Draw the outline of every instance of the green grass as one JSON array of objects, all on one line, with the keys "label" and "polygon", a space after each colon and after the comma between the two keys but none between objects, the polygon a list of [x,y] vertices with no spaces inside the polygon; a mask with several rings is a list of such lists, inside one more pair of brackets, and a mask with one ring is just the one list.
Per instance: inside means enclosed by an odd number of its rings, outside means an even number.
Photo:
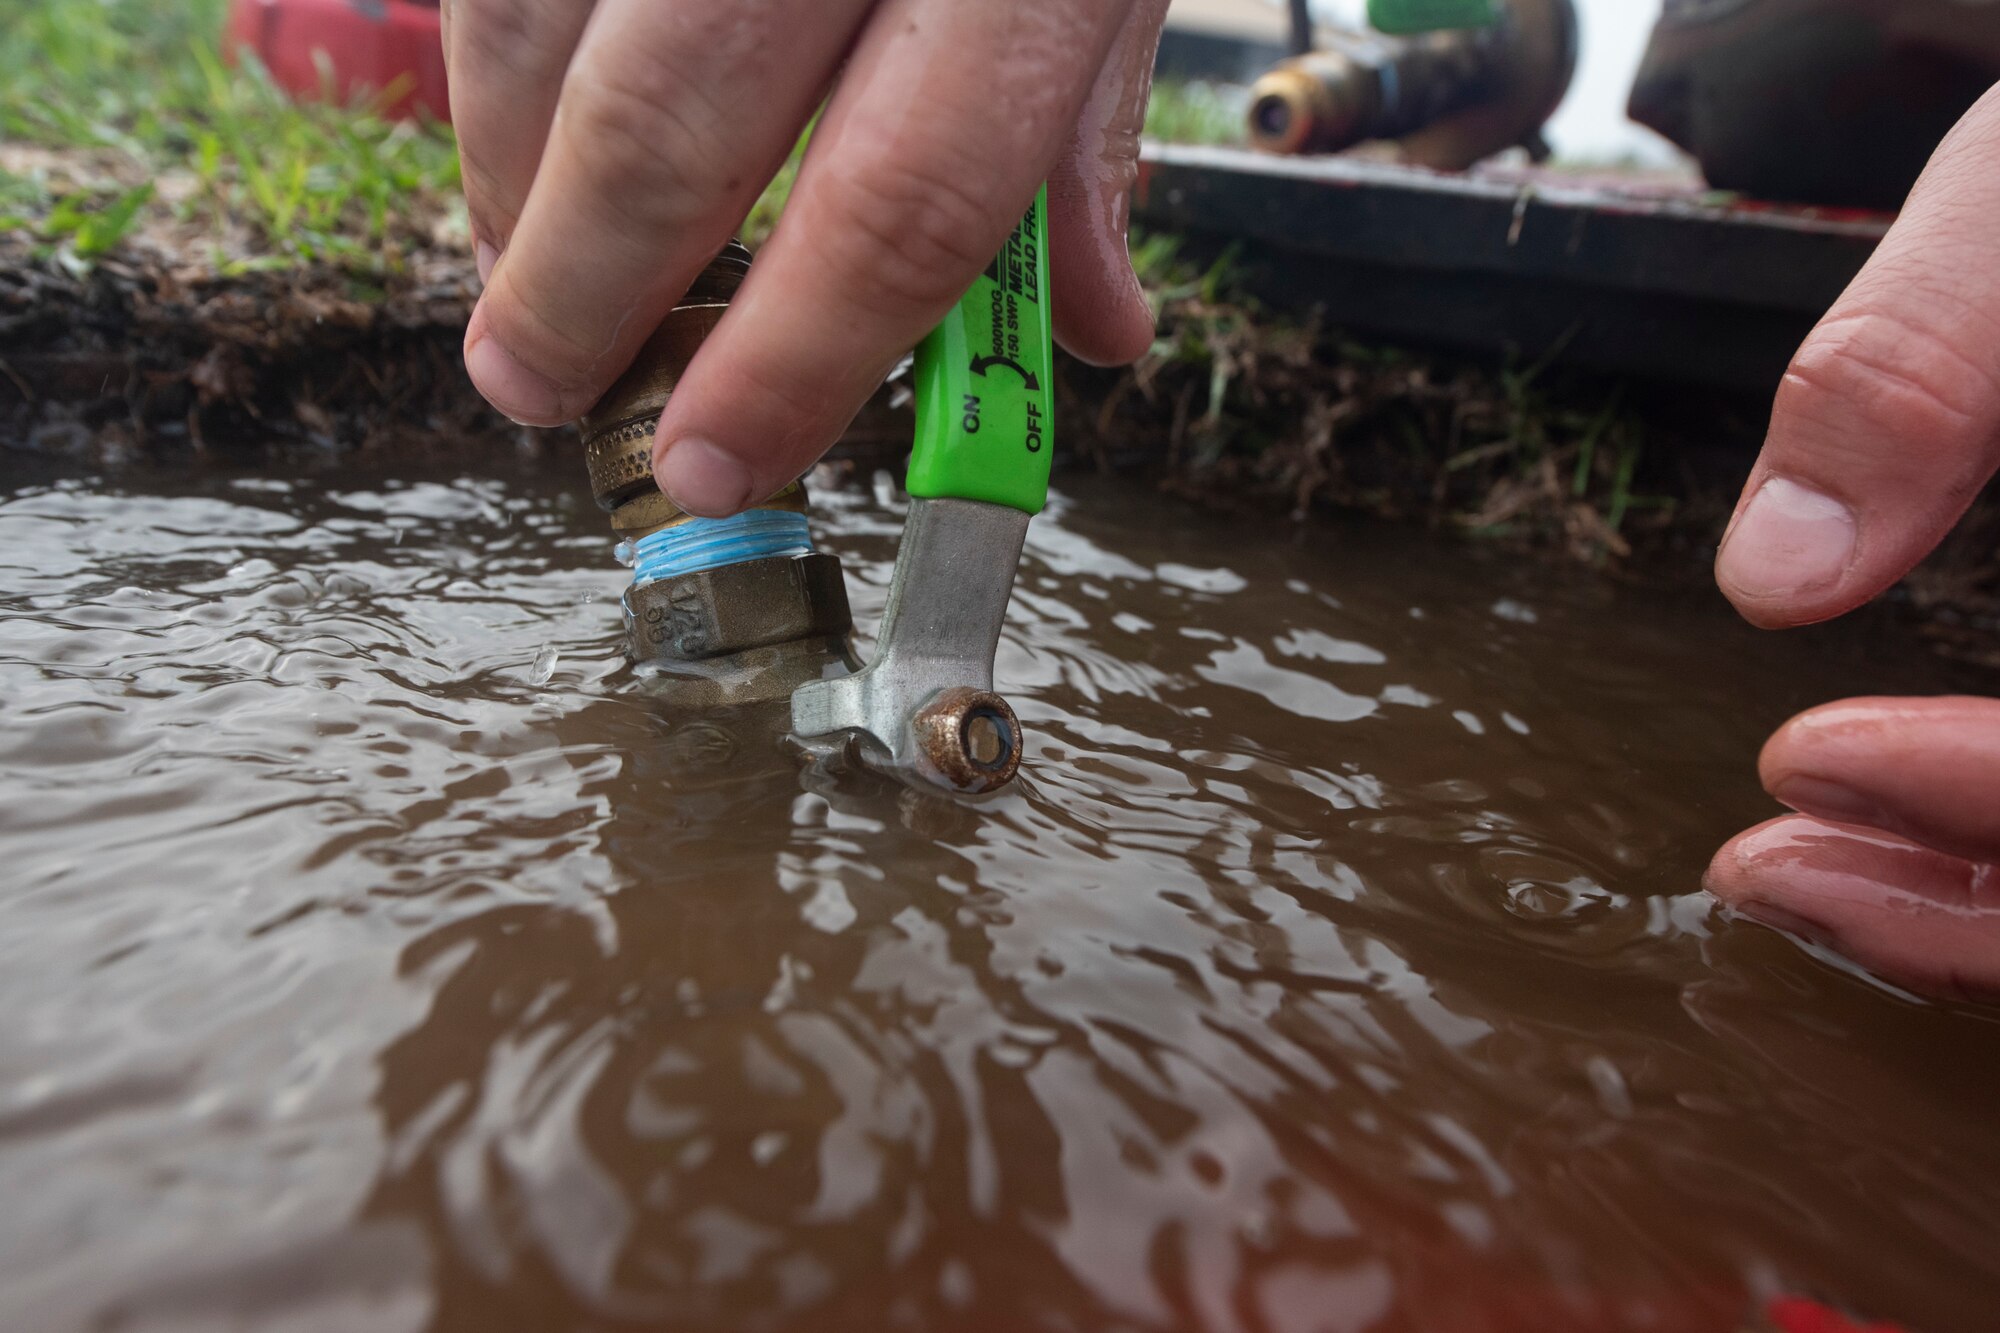
[{"label": "green grass", "polygon": [[[4,0],[10,12],[0,31],[0,140],[90,153],[106,170],[86,179],[0,172],[0,230],[30,235],[38,252],[81,267],[114,250],[137,229],[170,223],[185,237],[208,237],[218,273],[327,261],[364,277],[392,272],[443,221],[447,229],[465,226],[455,145],[448,127],[390,120],[373,105],[299,104],[275,88],[254,61],[231,67],[218,51],[227,0]],[[1239,100],[1203,84],[1166,84],[1157,89],[1146,128],[1150,137],[1179,142],[1232,144],[1243,137]],[[796,154],[755,208],[744,229],[752,240],[769,234],[797,176]],[[175,180],[172,191],[150,185]]]},{"label": "green grass", "polygon": [[112,195],[104,202],[72,194],[53,201],[44,214],[30,224],[43,240],[59,244],[67,254],[86,262],[110,253],[127,237],[144,207],[154,198],[155,187],[149,182]]},{"label": "green grass", "polygon": [[[13,142],[92,152],[106,164],[109,181],[85,184],[0,174],[0,226],[33,234],[44,248],[87,263],[148,222],[172,222],[212,237],[218,270],[327,260],[363,274],[392,270],[441,217],[462,216],[455,142],[445,127],[389,120],[373,105],[298,104],[276,89],[255,65],[226,66],[218,49],[224,0],[11,0],[8,21],[0,29],[0,136]],[[169,201],[145,183],[171,174],[189,184]]]},{"label": "green grass", "polygon": [[1155,86],[1147,117],[1145,136],[1162,142],[1204,145],[1239,145],[1246,141],[1246,105],[1244,95],[1201,82],[1164,82]]},{"label": "green grass", "polygon": [[1233,249],[1207,264],[1191,259],[1176,236],[1134,231],[1133,262],[1159,317],[1160,336],[1137,378],[1142,393],[1120,399],[1130,418],[1104,427],[1158,439],[1164,427],[1173,466],[1244,479],[1305,501],[1307,496],[1402,517],[1423,514],[1468,536],[1563,548],[1592,564],[1629,555],[1636,540],[1668,530],[1682,505],[1678,497],[1641,490],[1676,480],[1661,473],[1659,449],[1649,449],[1648,420],[1623,384],[1559,371],[1567,338],[1530,364],[1493,364],[1366,342],[1268,311],[1251,297]]}]

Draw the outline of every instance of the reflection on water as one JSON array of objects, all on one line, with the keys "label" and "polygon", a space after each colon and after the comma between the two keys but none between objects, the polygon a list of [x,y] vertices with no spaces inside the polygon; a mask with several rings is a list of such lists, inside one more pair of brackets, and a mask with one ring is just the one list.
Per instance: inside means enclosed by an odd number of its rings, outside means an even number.
[{"label": "reflection on water", "polygon": [[[1711,597],[1639,594],[1386,531],[1229,525],[1122,490],[1089,490],[1037,525],[999,669],[1036,738],[1021,788],[979,809],[799,770],[749,723],[674,716],[619,661],[618,570],[563,473],[541,476],[16,482],[0,509],[0,1327],[11,1329],[1367,1330],[1734,1329],[1752,1296],[1801,1290],[1939,1332],[1987,1329],[2000,1300],[2000,1022],[1907,999],[1711,911],[1697,878],[1718,841],[1768,811],[1751,774],[1757,743],[1791,709],[1848,691],[1937,686],[1860,628],[1775,640],[1737,628]],[[863,624],[881,611],[898,516],[835,496],[827,539],[847,560]]]}]

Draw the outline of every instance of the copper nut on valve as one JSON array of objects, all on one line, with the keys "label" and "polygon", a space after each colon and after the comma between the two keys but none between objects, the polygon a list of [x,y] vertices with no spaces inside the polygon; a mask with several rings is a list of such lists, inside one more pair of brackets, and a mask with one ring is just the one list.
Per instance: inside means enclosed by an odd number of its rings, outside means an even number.
[{"label": "copper nut on valve", "polygon": [[875,659],[852,676],[806,683],[792,697],[793,735],[808,744],[848,748],[870,766],[917,782],[973,795],[997,792],[1017,774],[1024,736],[1013,710],[992,692],[995,657],[1031,517],[1026,511],[963,499],[913,498],[882,620]]},{"label": "copper nut on valve", "polygon": [[1013,708],[997,694],[962,687],[944,691],[912,719],[919,755],[948,788],[971,794],[986,795],[1008,786],[1019,772],[1025,736]]}]

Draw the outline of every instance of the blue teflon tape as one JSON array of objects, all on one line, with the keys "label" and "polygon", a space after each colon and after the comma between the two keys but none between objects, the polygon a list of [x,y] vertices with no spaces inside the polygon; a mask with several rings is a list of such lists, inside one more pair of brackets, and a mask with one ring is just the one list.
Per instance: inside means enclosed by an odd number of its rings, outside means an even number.
[{"label": "blue teflon tape", "polygon": [[722,520],[697,520],[641,538],[635,548],[635,586],[642,587],[655,582],[756,560],[812,554],[815,550],[807,519],[803,514],[772,510],[754,510]]}]

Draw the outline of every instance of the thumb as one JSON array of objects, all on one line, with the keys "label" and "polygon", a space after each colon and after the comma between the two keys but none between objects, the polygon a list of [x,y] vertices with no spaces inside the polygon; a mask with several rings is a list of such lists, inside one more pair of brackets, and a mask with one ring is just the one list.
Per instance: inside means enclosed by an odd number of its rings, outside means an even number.
[{"label": "thumb", "polygon": [[1050,257],[1054,325],[1057,338],[1073,355],[1091,364],[1110,365],[1135,361],[1152,345],[1155,321],[1130,261],[1127,243],[1131,202],[1155,59],[1168,6],[1166,0],[1139,0],[1132,7],[1108,57],[1071,140],[1050,180]]},{"label": "thumb", "polygon": [[1773,628],[1815,623],[1851,611],[1895,583],[1929,553],[1959,519],[2000,463],[2000,251],[1989,220],[2000,214],[2000,89],[1974,108],[1940,148],[1882,247],[1802,348],[1776,398],[1769,438],[1719,555],[1717,575],[1722,589],[1750,621]]}]

